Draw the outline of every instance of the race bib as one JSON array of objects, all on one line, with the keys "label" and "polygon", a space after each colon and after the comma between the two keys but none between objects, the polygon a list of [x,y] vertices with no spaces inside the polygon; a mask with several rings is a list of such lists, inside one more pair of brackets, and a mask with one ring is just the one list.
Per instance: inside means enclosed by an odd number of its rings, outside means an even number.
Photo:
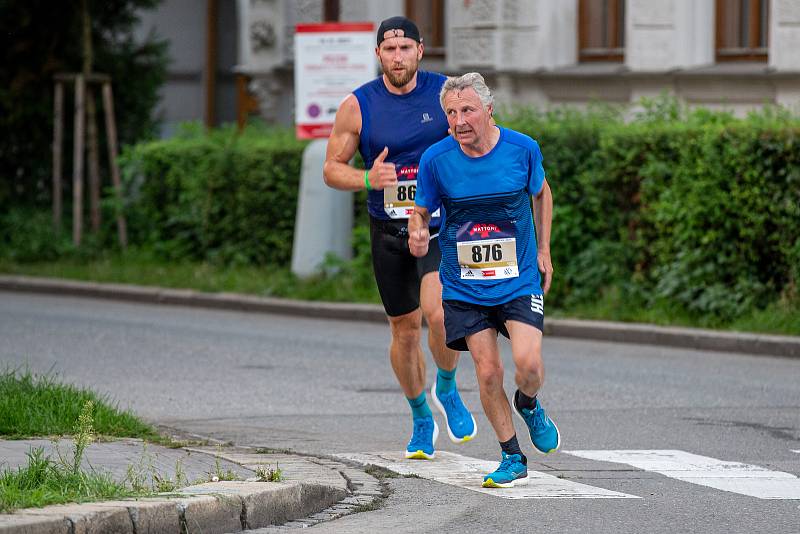
[{"label": "race bib", "polygon": [[515,225],[510,221],[502,221],[494,223],[478,223],[470,221],[459,227],[456,235],[458,260],[461,272],[461,279],[477,279],[492,280],[518,277],[519,273],[516,252]]},{"label": "race bib", "polygon": [[[384,188],[384,210],[389,217],[393,219],[408,219],[414,211],[415,198],[416,194],[417,180],[400,180],[395,186]],[[437,209],[431,216],[434,217],[439,217],[440,210]]]},{"label": "race bib", "polygon": [[414,210],[414,203],[416,191],[417,179],[412,180],[405,180],[399,181],[395,186],[384,188],[384,210],[391,219],[408,219]]}]

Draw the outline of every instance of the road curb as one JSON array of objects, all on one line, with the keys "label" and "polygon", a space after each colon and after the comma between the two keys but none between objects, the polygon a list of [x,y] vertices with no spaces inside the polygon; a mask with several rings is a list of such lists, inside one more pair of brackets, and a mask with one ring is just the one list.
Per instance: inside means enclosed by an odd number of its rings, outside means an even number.
[{"label": "road curb", "polygon": [[[204,532],[212,534],[264,528],[280,525],[281,530],[306,527],[357,512],[385,496],[386,490],[380,481],[361,470],[344,463],[314,456],[282,454],[299,458],[308,465],[293,475],[307,480],[287,480],[280,482],[234,481],[210,482],[183,488],[173,493],[144,498],[79,504],[54,505],[36,509],[23,509],[11,514],[0,514],[0,534],[70,534],[75,532],[154,533]],[[241,449],[223,452],[219,456],[246,466],[263,456]],[[211,452],[191,447],[192,452],[207,454]]]},{"label": "road curb", "polygon": [[[380,305],[292,300],[230,293],[206,293],[192,290],[172,289],[121,284],[112,284],[36,277],[0,275],[0,290],[57,295],[79,296],[137,302],[203,307],[213,309],[281,314],[307,317],[378,322],[387,322],[384,310]],[[670,347],[795,358],[800,358],[800,336],[784,336],[690,328],[665,327],[646,324],[566,319],[546,319],[545,334],[559,337],[654,345]]]}]

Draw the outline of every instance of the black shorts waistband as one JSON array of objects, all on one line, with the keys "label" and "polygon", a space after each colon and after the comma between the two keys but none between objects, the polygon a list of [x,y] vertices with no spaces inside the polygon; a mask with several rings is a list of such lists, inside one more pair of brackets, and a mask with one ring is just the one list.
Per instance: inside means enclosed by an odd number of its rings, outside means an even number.
[{"label": "black shorts waistband", "polygon": [[[371,215],[370,216],[370,226],[375,229],[383,233],[385,233],[393,237],[408,237],[408,219],[379,219]],[[438,227],[431,227],[430,230],[431,235],[438,234],[440,228]]]}]

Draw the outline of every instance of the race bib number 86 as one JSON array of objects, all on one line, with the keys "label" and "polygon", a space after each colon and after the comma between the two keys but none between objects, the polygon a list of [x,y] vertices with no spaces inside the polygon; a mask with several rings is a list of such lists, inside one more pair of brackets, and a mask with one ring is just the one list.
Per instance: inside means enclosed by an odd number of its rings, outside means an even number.
[{"label": "race bib number 86", "polygon": [[[416,195],[417,180],[402,180],[392,187],[388,187],[383,190],[384,198],[384,209],[388,216],[393,219],[408,219],[414,211],[414,207]],[[439,217],[439,210],[436,210],[431,217]]]}]

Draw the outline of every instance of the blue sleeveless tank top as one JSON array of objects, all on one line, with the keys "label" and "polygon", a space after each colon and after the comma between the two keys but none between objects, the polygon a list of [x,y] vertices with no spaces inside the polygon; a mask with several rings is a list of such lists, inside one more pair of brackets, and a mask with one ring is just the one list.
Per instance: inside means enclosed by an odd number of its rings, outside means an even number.
[{"label": "blue sleeveless tank top", "polygon": [[[416,176],[421,155],[429,146],[448,136],[448,123],[439,101],[439,94],[446,77],[437,73],[417,71],[417,86],[408,94],[396,95],[389,92],[381,76],[363,85],[354,91],[360,107],[362,122],[359,150],[368,170],[385,146],[390,149],[385,161],[395,163],[400,188],[394,196],[395,204],[385,204],[384,191],[369,191],[367,200],[369,214],[378,219],[407,219],[413,209]],[[438,227],[441,220],[437,217],[430,222],[432,227]],[[408,186],[403,184],[404,181],[414,181]]]}]

